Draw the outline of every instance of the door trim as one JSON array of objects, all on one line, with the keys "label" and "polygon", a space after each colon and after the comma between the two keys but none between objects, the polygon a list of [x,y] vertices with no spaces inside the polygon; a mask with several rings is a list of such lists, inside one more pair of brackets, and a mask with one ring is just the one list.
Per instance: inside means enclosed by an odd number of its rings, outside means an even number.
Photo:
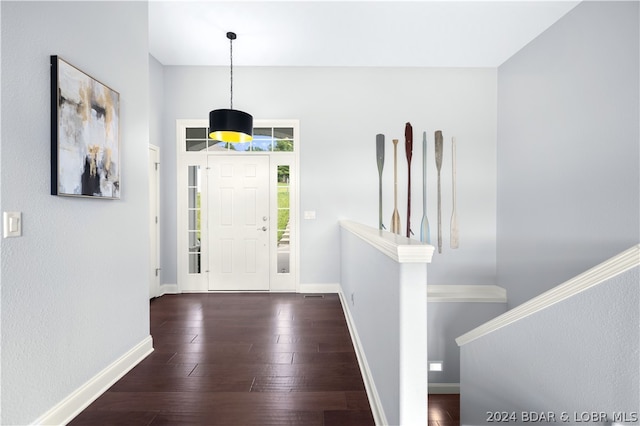
[{"label": "door trim", "polygon": [[149,206],[149,221],[150,243],[150,261],[149,271],[150,275],[149,286],[149,295],[151,299],[160,296],[160,231],[159,233],[160,222],[160,149],[156,146],[149,143],[149,189],[150,193]]},{"label": "door trim", "polygon": [[[205,275],[208,265],[203,265],[201,273],[191,275],[188,271],[188,257],[183,253],[188,253],[188,243],[187,239],[188,217],[187,213],[188,199],[186,188],[188,179],[187,172],[189,166],[199,166],[202,173],[206,172],[208,155],[270,155],[271,164],[290,164],[290,179],[289,188],[291,196],[290,201],[291,214],[290,219],[292,221],[290,270],[290,274],[277,274],[271,273],[270,292],[300,292],[300,255],[299,251],[300,229],[299,163],[301,144],[301,134],[299,128],[299,120],[274,120],[254,119],[254,128],[265,127],[289,127],[294,129],[294,150],[289,152],[269,152],[259,151],[255,152],[235,153],[231,151],[186,151],[186,128],[208,127],[208,120],[176,120],[176,176],[177,192],[176,231],[177,282],[178,292],[208,292],[208,279]],[[208,254],[201,253],[202,259],[208,258]],[[206,182],[201,192],[207,192]],[[206,247],[206,240],[201,243]]]}]

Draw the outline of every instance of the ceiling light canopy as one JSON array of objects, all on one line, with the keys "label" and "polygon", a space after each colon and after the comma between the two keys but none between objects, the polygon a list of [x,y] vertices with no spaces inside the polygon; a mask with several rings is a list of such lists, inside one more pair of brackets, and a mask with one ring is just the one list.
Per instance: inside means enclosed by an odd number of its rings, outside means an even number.
[{"label": "ceiling light canopy", "polygon": [[250,142],[253,138],[253,116],[243,111],[233,109],[233,58],[232,43],[237,37],[235,33],[231,32],[227,32],[226,36],[230,41],[230,109],[218,109],[210,111],[209,116],[209,136],[211,139],[229,143],[235,143]]}]

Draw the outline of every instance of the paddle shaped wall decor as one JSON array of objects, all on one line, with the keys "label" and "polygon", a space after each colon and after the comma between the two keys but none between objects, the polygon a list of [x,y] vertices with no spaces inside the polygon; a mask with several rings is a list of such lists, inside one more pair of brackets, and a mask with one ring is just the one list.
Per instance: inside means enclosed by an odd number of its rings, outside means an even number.
[{"label": "paddle shaped wall decor", "polygon": [[382,216],[382,174],[384,165],[385,155],[385,136],[382,134],[376,134],[376,155],[377,165],[379,177],[379,229],[381,230],[384,228]]},{"label": "paddle shaped wall decor", "polygon": [[393,139],[394,151],[394,209],[392,214],[391,225],[391,232],[396,234],[400,234],[400,228],[401,226],[399,213],[397,207],[397,183],[398,185],[397,176],[397,149],[398,139]]},{"label": "paddle shaped wall decor", "polygon": [[423,133],[422,153],[423,155],[422,160],[423,182],[422,186],[423,192],[423,214],[421,222],[420,241],[429,244],[431,243],[430,234],[429,223],[427,215],[427,141],[426,130]]},{"label": "paddle shaped wall decor", "polygon": [[408,121],[405,126],[405,149],[408,166],[408,176],[407,199],[407,218],[406,237],[410,238],[412,232],[410,226],[411,204],[411,165],[413,146],[413,132],[411,124]]},{"label": "paddle shaped wall decor", "polygon": [[443,156],[443,140],[442,131],[438,130],[435,133],[435,158],[437,173],[437,205],[438,213],[437,211],[438,219],[438,253],[442,253],[442,217],[441,194],[441,179],[440,175],[442,166]]}]

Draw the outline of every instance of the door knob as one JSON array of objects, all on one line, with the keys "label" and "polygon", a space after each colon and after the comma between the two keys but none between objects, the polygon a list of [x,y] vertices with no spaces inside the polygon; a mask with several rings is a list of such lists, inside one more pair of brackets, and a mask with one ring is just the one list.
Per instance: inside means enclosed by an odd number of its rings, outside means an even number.
[{"label": "door knob", "polygon": [[263,228],[258,228],[258,230],[267,231],[267,227],[265,226],[261,227]]},{"label": "door knob", "polygon": [[267,221],[268,219],[268,217],[267,216],[263,216],[262,220],[263,218],[263,221]]}]

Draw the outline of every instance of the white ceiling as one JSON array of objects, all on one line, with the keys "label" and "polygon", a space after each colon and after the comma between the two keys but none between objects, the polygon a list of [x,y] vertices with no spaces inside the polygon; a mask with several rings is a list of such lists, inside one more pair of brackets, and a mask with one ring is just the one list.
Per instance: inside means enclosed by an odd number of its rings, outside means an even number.
[{"label": "white ceiling", "polygon": [[454,0],[432,1],[226,1],[174,1],[152,0],[149,4],[149,41],[151,54],[164,65],[229,65],[229,41],[226,37],[226,31],[236,32],[238,37],[233,43],[233,66],[352,66],[431,67],[497,67],[578,4],[580,1],[525,1],[513,0],[491,1],[460,1]]}]

